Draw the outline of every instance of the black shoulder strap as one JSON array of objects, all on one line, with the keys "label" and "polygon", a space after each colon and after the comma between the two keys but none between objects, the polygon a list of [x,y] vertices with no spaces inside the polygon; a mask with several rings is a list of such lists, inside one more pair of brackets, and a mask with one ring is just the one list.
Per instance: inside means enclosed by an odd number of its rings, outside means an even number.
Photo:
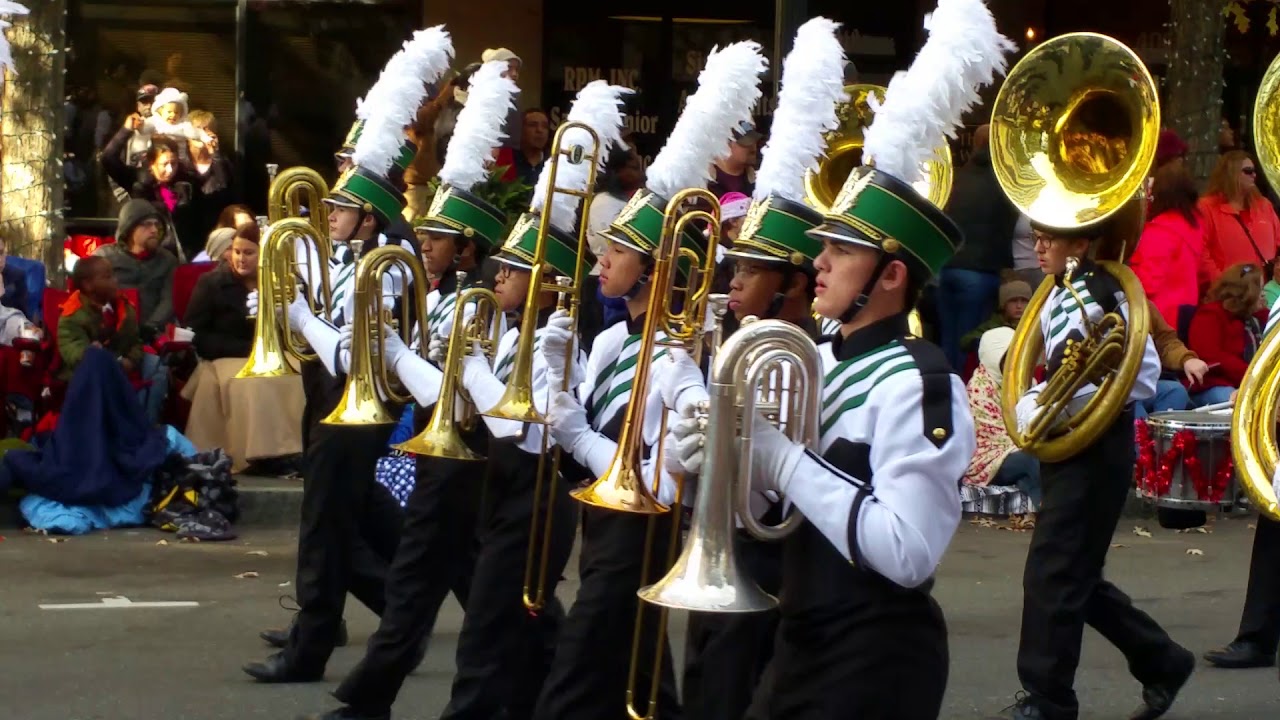
[{"label": "black shoulder strap", "polygon": [[935,447],[942,448],[954,433],[954,422],[952,412],[952,369],[939,348],[926,341],[910,337],[902,341],[915,362],[923,384],[922,409],[922,433]]},{"label": "black shoulder strap", "polygon": [[1116,296],[1120,291],[1119,283],[1109,274],[1099,268],[1085,276],[1085,284],[1090,295],[1102,308],[1104,313],[1111,313],[1117,310],[1119,302]]}]

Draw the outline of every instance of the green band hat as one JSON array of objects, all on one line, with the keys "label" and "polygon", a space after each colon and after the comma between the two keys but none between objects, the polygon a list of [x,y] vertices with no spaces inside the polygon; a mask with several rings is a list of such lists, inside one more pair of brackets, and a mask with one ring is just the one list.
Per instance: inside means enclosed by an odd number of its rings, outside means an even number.
[{"label": "green band hat", "polygon": [[753,201],[731,249],[726,253],[727,257],[780,264],[809,269],[822,249],[822,242],[806,233],[822,223],[822,214],[806,205],[773,194],[763,200]]},{"label": "green band hat", "polygon": [[477,243],[486,250],[498,245],[505,235],[507,216],[500,210],[471,192],[442,184],[436,191],[422,224],[415,231],[461,235]]},{"label": "green band hat", "polygon": [[389,180],[361,167],[353,167],[343,173],[324,202],[333,206],[357,209],[374,215],[385,225],[402,212],[406,204],[405,196]]},{"label": "green band hat", "polygon": [[[571,278],[575,276],[575,271],[580,271],[583,277],[596,262],[596,257],[586,249],[582,258],[577,257],[577,238],[550,225],[544,263],[559,275]],[[499,262],[525,270],[532,270],[536,250],[540,215],[535,213],[526,213],[521,215],[501,250],[495,257]]]},{"label": "green band hat", "polygon": [[351,127],[344,140],[339,150],[334,155],[340,159],[348,159],[354,154],[357,143],[364,129],[364,120],[356,120]]},{"label": "green band hat", "polygon": [[926,281],[936,275],[953,256],[963,242],[962,232],[949,217],[911,186],[870,166],[860,166],[851,173],[821,225],[809,231],[812,237],[866,246],[893,255],[905,263],[915,279]]},{"label": "green band hat", "polygon": [[[660,246],[667,200],[647,188],[642,188],[635,193],[607,229],[599,233],[612,242],[617,242],[652,257]],[[705,237],[690,223],[685,225],[680,247],[692,250],[700,261],[705,260],[707,251]],[[681,279],[687,279],[690,269],[688,260],[683,258],[677,263],[676,272]]]}]

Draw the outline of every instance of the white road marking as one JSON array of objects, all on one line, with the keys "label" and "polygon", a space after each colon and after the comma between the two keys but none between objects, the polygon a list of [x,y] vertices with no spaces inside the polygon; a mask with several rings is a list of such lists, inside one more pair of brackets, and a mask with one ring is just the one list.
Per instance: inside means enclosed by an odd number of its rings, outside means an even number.
[{"label": "white road marking", "polygon": [[39,604],[38,608],[44,610],[74,610],[97,609],[125,609],[148,608],[171,608],[198,607],[199,603],[195,601],[174,601],[134,602],[123,596],[101,598],[100,602],[88,603]]}]

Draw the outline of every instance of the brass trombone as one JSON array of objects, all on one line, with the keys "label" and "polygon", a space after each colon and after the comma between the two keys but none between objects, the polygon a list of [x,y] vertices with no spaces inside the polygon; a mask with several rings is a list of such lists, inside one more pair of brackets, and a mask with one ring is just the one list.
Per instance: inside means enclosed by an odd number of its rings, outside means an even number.
[{"label": "brass trombone", "polygon": [[[287,310],[297,290],[297,279],[302,276],[311,284],[318,282],[323,306],[318,308],[312,294],[306,293],[313,314],[331,316],[333,301],[329,276],[330,248],[324,235],[314,243],[320,277],[310,278],[311,237],[314,231],[312,225],[302,218],[292,217],[272,222],[261,244],[258,274],[259,311],[256,315],[253,347],[246,363],[235,379],[285,376],[298,374],[285,355],[290,355],[302,362],[313,360],[315,356],[289,327]],[[302,274],[295,271],[298,265],[296,245],[300,241],[306,248],[307,268]]]},{"label": "brass trombone", "polygon": [[[411,252],[396,244],[372,249],[356,264],[353,300],[352,339],[350,366],[341,399],[332,412],[320,422],[330,425],[383,425],[396,423],[400,417],[388,408],[384,399],[399,404],[411,402],[412,396],[400,393],[392,382],[392,368],[388,368],[381,349],[385,347],[384,334],[393,323],[390,313],[383,305],[383,277],[399,266],[407,288],[413,288],[415,317],[426,318],[426,297],[427,277],[420,260]],[[409,344],[410,325],[406,323],[401,332],[405,343]],[[405,302],[410,300],[406,291]]]},{"label": "brass trombone", "polygon": [[[501,306],[494,292],[484,288],[472,287],[457,293],[439,397],[431,417],[423,431],[414,437],[392,447],[411,454],[467,461],[480,461],[486,458],[468,448],[459,431],[473,428],[476,421],[476,409],[461,387],[462,359],[478,344],[491,363],[503,331]],[[456,285],[460,288],[465,284],[466,273],[458,272]],[[475,304],[474,313],[468,318],[465,313],[469,304]],[[425,296],[419,317],[427,318]],[[427,352],[425,338],[419,350]],[[462,407],[456,407],[460,398]]]},{"label": "brass trombone", "polygon": [[309,214],[308,220],[314,229],[316,239],[327,238],[329,233],[328,220],[328,206],[322,201],[329,195],[329,188],[319,173],[309,167],[295,166],[287,169],[273,177],[268,192],[267,218],[269,223],[274,223],[285,218],[301,217],[303,207],[307,207]]}]

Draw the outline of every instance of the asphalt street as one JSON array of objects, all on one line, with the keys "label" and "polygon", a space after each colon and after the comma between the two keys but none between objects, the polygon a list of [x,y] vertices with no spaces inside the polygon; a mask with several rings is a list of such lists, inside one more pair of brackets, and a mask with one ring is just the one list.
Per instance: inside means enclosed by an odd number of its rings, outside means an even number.
[{"label": "asphalt street", "polygon": [[[348,605],[353,646],[336,651],[324,683],[288,686],[257,686],[239,671],[242,663],[268,653],[256,636],[260,628],[286,623],[290,615],[276,601],[292,589],[295,538],[291,532],[250,530],[239,540],[228,544],[181,544],[154,530],[116,531],[58,542],[9,529],[0,545],[0,717],[16,720],[229,720],[239,718],[293,719],[297,714],[327,709],[335,704],[327,693],[357,659],[376,619],[357,604]],[[1016,690],[1015,657],[1021,605],[1020,575],[1029,534],[965,522],[940,570],[936,593],[945,610],[951,633],[952,669],[944,718],[982,718],[1008,704]],[[1123,521],[1110,557],[1108,575],[1196,654],[1230,640],[1236,628],[1246,580],[1251,519],[1217,521],[1210,533],[1174,534],[1145,521]],[[1280,718],[1280,684],[1276,670],[1220,671],[1202,665],[1169,718]],[[1140,689],[1127,673],[1122,656],[1089,631],[1077,684],[1085,719],[1124,718],[1135,705]],[[426,660],[406,685],[395,711],[400,720],[434,719],[446,702],[461,611],[448,600]],[[568,603],[577,587],[574,577],[562,592]],[[674,618],[677,652],[684,618]],[[1151,538],[1134,533],[1136,524],[1150,530]],[[155,606],[141,603],[199,603],[195,605]]]}]

